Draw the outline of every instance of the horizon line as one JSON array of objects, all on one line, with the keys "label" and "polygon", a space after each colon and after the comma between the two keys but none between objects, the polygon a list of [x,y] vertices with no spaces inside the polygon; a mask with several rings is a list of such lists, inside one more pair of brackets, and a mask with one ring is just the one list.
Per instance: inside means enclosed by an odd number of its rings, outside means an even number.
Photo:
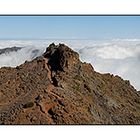
[{"label": "horizon line", "polygon": [[140,40],[140,38],[0,38],[0,40],[113,40],[111,41],[115,40],[113,41],[118,40]]}]

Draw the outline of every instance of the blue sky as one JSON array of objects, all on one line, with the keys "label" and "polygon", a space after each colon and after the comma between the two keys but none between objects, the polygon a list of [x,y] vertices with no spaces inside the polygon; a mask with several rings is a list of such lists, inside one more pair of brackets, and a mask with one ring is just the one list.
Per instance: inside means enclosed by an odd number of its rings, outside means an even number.
[{"label": "blue sky", "polygon": [[106,39],[125,38],[140,38],[140,16],[0,16],[0,39]]}]

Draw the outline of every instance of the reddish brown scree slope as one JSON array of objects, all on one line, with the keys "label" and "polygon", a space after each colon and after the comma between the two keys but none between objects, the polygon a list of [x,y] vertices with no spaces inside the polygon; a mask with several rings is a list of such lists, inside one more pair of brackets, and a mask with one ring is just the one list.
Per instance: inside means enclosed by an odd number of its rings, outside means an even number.
[{"label": "reddish brown scree slope", "polygon": [[82,63],[79,59],[79,54],[75,52],[63,44],[55,45],[56,44],[51,44],[43,55],[37,58],[30,62],[26,62],[23,64],[15,68],[8,68],[4,67],[0,69],[0,124],[140,124],[140,95],[133,87],[129,82],[124,80],[118,76],[114,76],[110,74],[102,74],[95,72],[91,65],[86,63]]}]

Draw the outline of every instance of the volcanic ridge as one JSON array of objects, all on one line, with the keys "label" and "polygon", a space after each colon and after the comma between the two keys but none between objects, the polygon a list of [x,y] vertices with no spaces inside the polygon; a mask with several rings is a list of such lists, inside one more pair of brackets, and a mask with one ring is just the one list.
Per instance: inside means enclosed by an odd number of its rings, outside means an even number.
[{"label": "volcanic ridge", "polygon": [[23,64],[14,68],[8,67],[4,67],[0,68],[0,124],[140,124],[140,93],[132,86],[128,80],[124,80],[120,77],[108,73],[106,74],[101,74],[95,71],[91,64],[80,61],[79,54],[64,44],[55,45],[54,42],[47,47],[45,52],[43,55],[36,58],[31,61],[27,61]]}]

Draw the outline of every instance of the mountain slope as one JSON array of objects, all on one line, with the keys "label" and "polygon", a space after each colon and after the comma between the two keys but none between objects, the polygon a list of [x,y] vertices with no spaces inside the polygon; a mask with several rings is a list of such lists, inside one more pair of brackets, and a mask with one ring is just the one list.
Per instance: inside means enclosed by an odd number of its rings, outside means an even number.
[{"label": "mountain slope", "polygon": [[140,124],[140,95],[129,82],[124,80],[118,76],[114,76],[110,74],[101,74],[95,71],[91,64],[86,63],[82,63],[79,59],[79,54],[63,44],[56,45],[52,43],[46,50],[46,51],[42,56],[38,57],[31,62],[27,62],[15,68],[8,68],[4,67],[0,69],[0,124]]}]

